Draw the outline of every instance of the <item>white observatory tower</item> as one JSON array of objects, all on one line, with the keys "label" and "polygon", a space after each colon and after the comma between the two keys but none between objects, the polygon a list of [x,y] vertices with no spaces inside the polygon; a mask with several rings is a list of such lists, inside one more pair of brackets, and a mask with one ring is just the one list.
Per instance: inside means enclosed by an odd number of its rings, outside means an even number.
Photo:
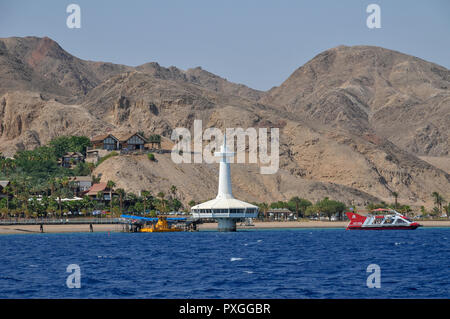
[{"label": "white observatory tower", "polygon": [[215,199],[202,203],[191,208],[191,213],[194,218],[209,218],[218,219],[218,231],[236,231],[236,222],[241,219],[246,218],[256,218],[258,215],[258,207],[254,205],[235,199],[232,194],[230,164],[227,158],[234,156],[234,153],[228,150],[226,142],[226,136],[225,134],[223,143],[220,152],[215,152],[215,156],[220,158],[219,178],[218,193]]}]

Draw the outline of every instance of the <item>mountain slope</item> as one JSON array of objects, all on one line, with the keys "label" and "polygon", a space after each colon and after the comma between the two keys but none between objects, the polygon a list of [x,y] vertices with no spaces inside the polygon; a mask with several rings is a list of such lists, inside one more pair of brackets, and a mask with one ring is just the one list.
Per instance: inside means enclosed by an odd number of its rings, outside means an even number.
[{"label": "mountain slope", "polygon": [[204,70],[200,67],[189,69],[185,71],[172,66],[168,68],[161,67],[158,63],[152,62],[136,67],[136,70],[150,75],[155,78],[167,80],[182,81],[198,85],[204,88],[220,93],[228,95],[233,95],[256,101],[263,96],[264,92],[258,91],[241,84],[236,84]]},{"label": "mountain slope", "polygon": [[276,105],[296,114],[329,126],[342,128],[357,134],[361,132],[375,133],[390,140],[400,147],[417,155],[445,156],[449,154],[450,144],[450,136],[448,128],[450,119],[450,71],[435,64],[397,52],[377,47],[363,46],[348,47],[342,46],[323,52],[298,69],[279,87],[273,88],[259,102]]},{"label": "mountain slope", "polygon": [[54,41],[48,38],[26,37],[24,38],[12,38],[0,39],[0,62],[2,66],[2,72],[0,72],[0,93],[5,92],[8,88],[16,90],[25,89],[55,96],[59,96],[62,100],[73,102],[87,93],[105,79],[114,74],[125,72],[129,67],[109,63],[85,61],[77,58],[66,52]]},{"label": "mountain slope", "polygon": [[[417,206],[432,206],[431,191],[438,191],[446,198],[450,198],[450,174],[418,158],[418,154],[448,157],[448,89],[448,70],[428,62],[396,52],[376,47],[339,47],[325,51],[297,70],[279,87],[264,93],[226,80],[199,68],[184,71],[174,67],[164,68],[153,62],[133,67],[81,60],[66,52],[50,38],[27,38],[0,39],[0,151],[11,156],[16,150],[36,147],[59,135],[68,134],[92,135],[112,131],[142,131],[148,134],[157,133],[169,138],[173,129],[180,126],[191,129],[195,119],[202,119],[204,128],[215,127],[223,130],[230,127],[280,128],[280,170],[274,175],[259,175],[254,165],[234,165],[238,176],[233,176],[239,194],[246,200],[264,201],[285,199],[296,194],[314,199],[324,196],[363,206],[370,201],[392,201],[392,192],[399,192],[399,202]],[[145,187],[153,192],[167,191],[168,182],[176,185],[185,200],[194,199],[198,200],[213,196],[216,170],[207,165],[193,164],[183,168],[184,174],[176,175],[181,166],[174,165],[165,154],[155,166],[146,159],[123,156],[106,161],[96,169],[106,178],[117,179],[116,183],[127,190],[138,191]]]}]

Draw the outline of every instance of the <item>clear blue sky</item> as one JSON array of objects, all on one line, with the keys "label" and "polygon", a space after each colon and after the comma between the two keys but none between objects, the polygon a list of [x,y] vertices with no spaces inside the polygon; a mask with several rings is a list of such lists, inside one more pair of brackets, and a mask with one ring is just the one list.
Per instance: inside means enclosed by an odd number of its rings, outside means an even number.
[{"label": "clear blue sky", "polygon": [[[374,45],[407,53],[450,68],[450,0],[407,1],[399,0],[393,1],[357,0],[335,1],[316,0],[312,1],[264,0],[150,0],[143,1],[57,0],[24,1],[19,0],[0,0],[0,37],[21,36],[47,36],[58,42],[65,50],[82,59],[112,62],[134,66],[153,61],[167,67],[173,65],[183,69],[199,66],[231,81],[245,84],[253,88],[264,90],[280,85],[293,71],[324,50],[340,45]],[[81,29],[69,29],[66,25],[66,8],[71,2],[81,6]],[[366,8],[371,2],[381,6],[381,29],[369,29],[366,25]]]}]

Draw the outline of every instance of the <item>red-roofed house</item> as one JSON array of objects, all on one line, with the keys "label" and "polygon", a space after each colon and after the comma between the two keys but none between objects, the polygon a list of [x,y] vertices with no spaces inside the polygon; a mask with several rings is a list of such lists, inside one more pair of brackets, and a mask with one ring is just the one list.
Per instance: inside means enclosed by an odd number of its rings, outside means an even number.
[{"label": "red-roofed house", "polygon": [[[110,190],[111,189],[107,188],[107,183],[96,183],[98,184],[93,184],[85,193],[84,195],[93,198],[97,198],[99,192],[102,192],[103,196],[101,199],[107,201],[111,200],[110,199]],[[112,193],[113,197],[116,194],[113,190]]]}]

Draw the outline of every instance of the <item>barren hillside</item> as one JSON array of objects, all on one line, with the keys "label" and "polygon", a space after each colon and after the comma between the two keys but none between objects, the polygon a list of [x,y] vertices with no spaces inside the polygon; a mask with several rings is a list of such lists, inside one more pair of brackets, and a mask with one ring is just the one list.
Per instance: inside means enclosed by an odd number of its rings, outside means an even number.
[{"label": "barren hillside", "polygon": [[[16,150],[36,147],[60,135],[74,134],[90,136],[110,131],[143,131],[149,134],[157,133],[169,138],[175,127],[191,128],[195,119],[203,119],[203,128],[251,127],[280,128],[280,170],[275,175],[260,175],[255,165],[232,165],[235,193],[247,200],[266,201],[286,199],[297,194],[314,200],[324,196],[360,204],[370,201],[392,201],[392,192],[399,192],[399,202],[417,206],[432,206],[431,192],[438,191],[446,198],[450,198],[450,176],[443,166],[429,160],[430,156],[448,158],[450,132],[447,125],[450,115],[449,70],[429,62],[397,52],[377,47],[337,47],[320,54],[294,72],[282,85],[267,92],[261,92],[226,80],[199,68],[184,71],[175,67],[164,68],[153,61],[135,68],[111,63],[84,61],[69,54],[50,38],[0,38],[0,151],[11,156]],[[214,196],[218,167],[204,164],[175,165],[168,155],[158,155],[158,163],[153,163],[144,157],[122,156],[110,159],[97,168],[97,172],[129,191],[149,189],[154,193],[167,190],[170,185],[176,185],[185,204],[190,199],[200,200]]]},{"label": "barren hillside", "polygon": [[323,52],[298,69],[279,87],[274,88],[261,98],[260,102],[279,106],[293,113],[329,126],[342,128],[357,134],[361,132],[373,132],[388,139],[400,147],[416,155],[449,156],[450,142],[449,126],[450,118],[450,71],[443,67],[408,55],[378,47],[364,46],[341,46]]},{"label": "barren hillside", "polygon": [[[102,181],[113,180],[117,182],[117,187],[139,194],[141,190],[150,190],[154,196],[161,190],[167,195],[172,184],[177,187],[177,195],[183,203],[187,204],[190,200],[200,201],[214,198],[217,192],[218,174],[218,165],[212,164],[174,164],[169,154],[155,154],[157,162],[152,162],[145,156],[122,156],[109,159],[100,165],[93,174],[101,174]],[[292,175],[287,171],[282,169],[275,175],[260,175],[257,164],[232,164],[232,171],[233,193],[243,200],[260,202],[267,201],[289,200],[293,196],[300,196],[314,200],[321,199],[326,196],[333,198],[339,198],[349,204],[363,205],[377,200],[377,198],[366,193],[342,185],[325,182],[318,182]]]}]

